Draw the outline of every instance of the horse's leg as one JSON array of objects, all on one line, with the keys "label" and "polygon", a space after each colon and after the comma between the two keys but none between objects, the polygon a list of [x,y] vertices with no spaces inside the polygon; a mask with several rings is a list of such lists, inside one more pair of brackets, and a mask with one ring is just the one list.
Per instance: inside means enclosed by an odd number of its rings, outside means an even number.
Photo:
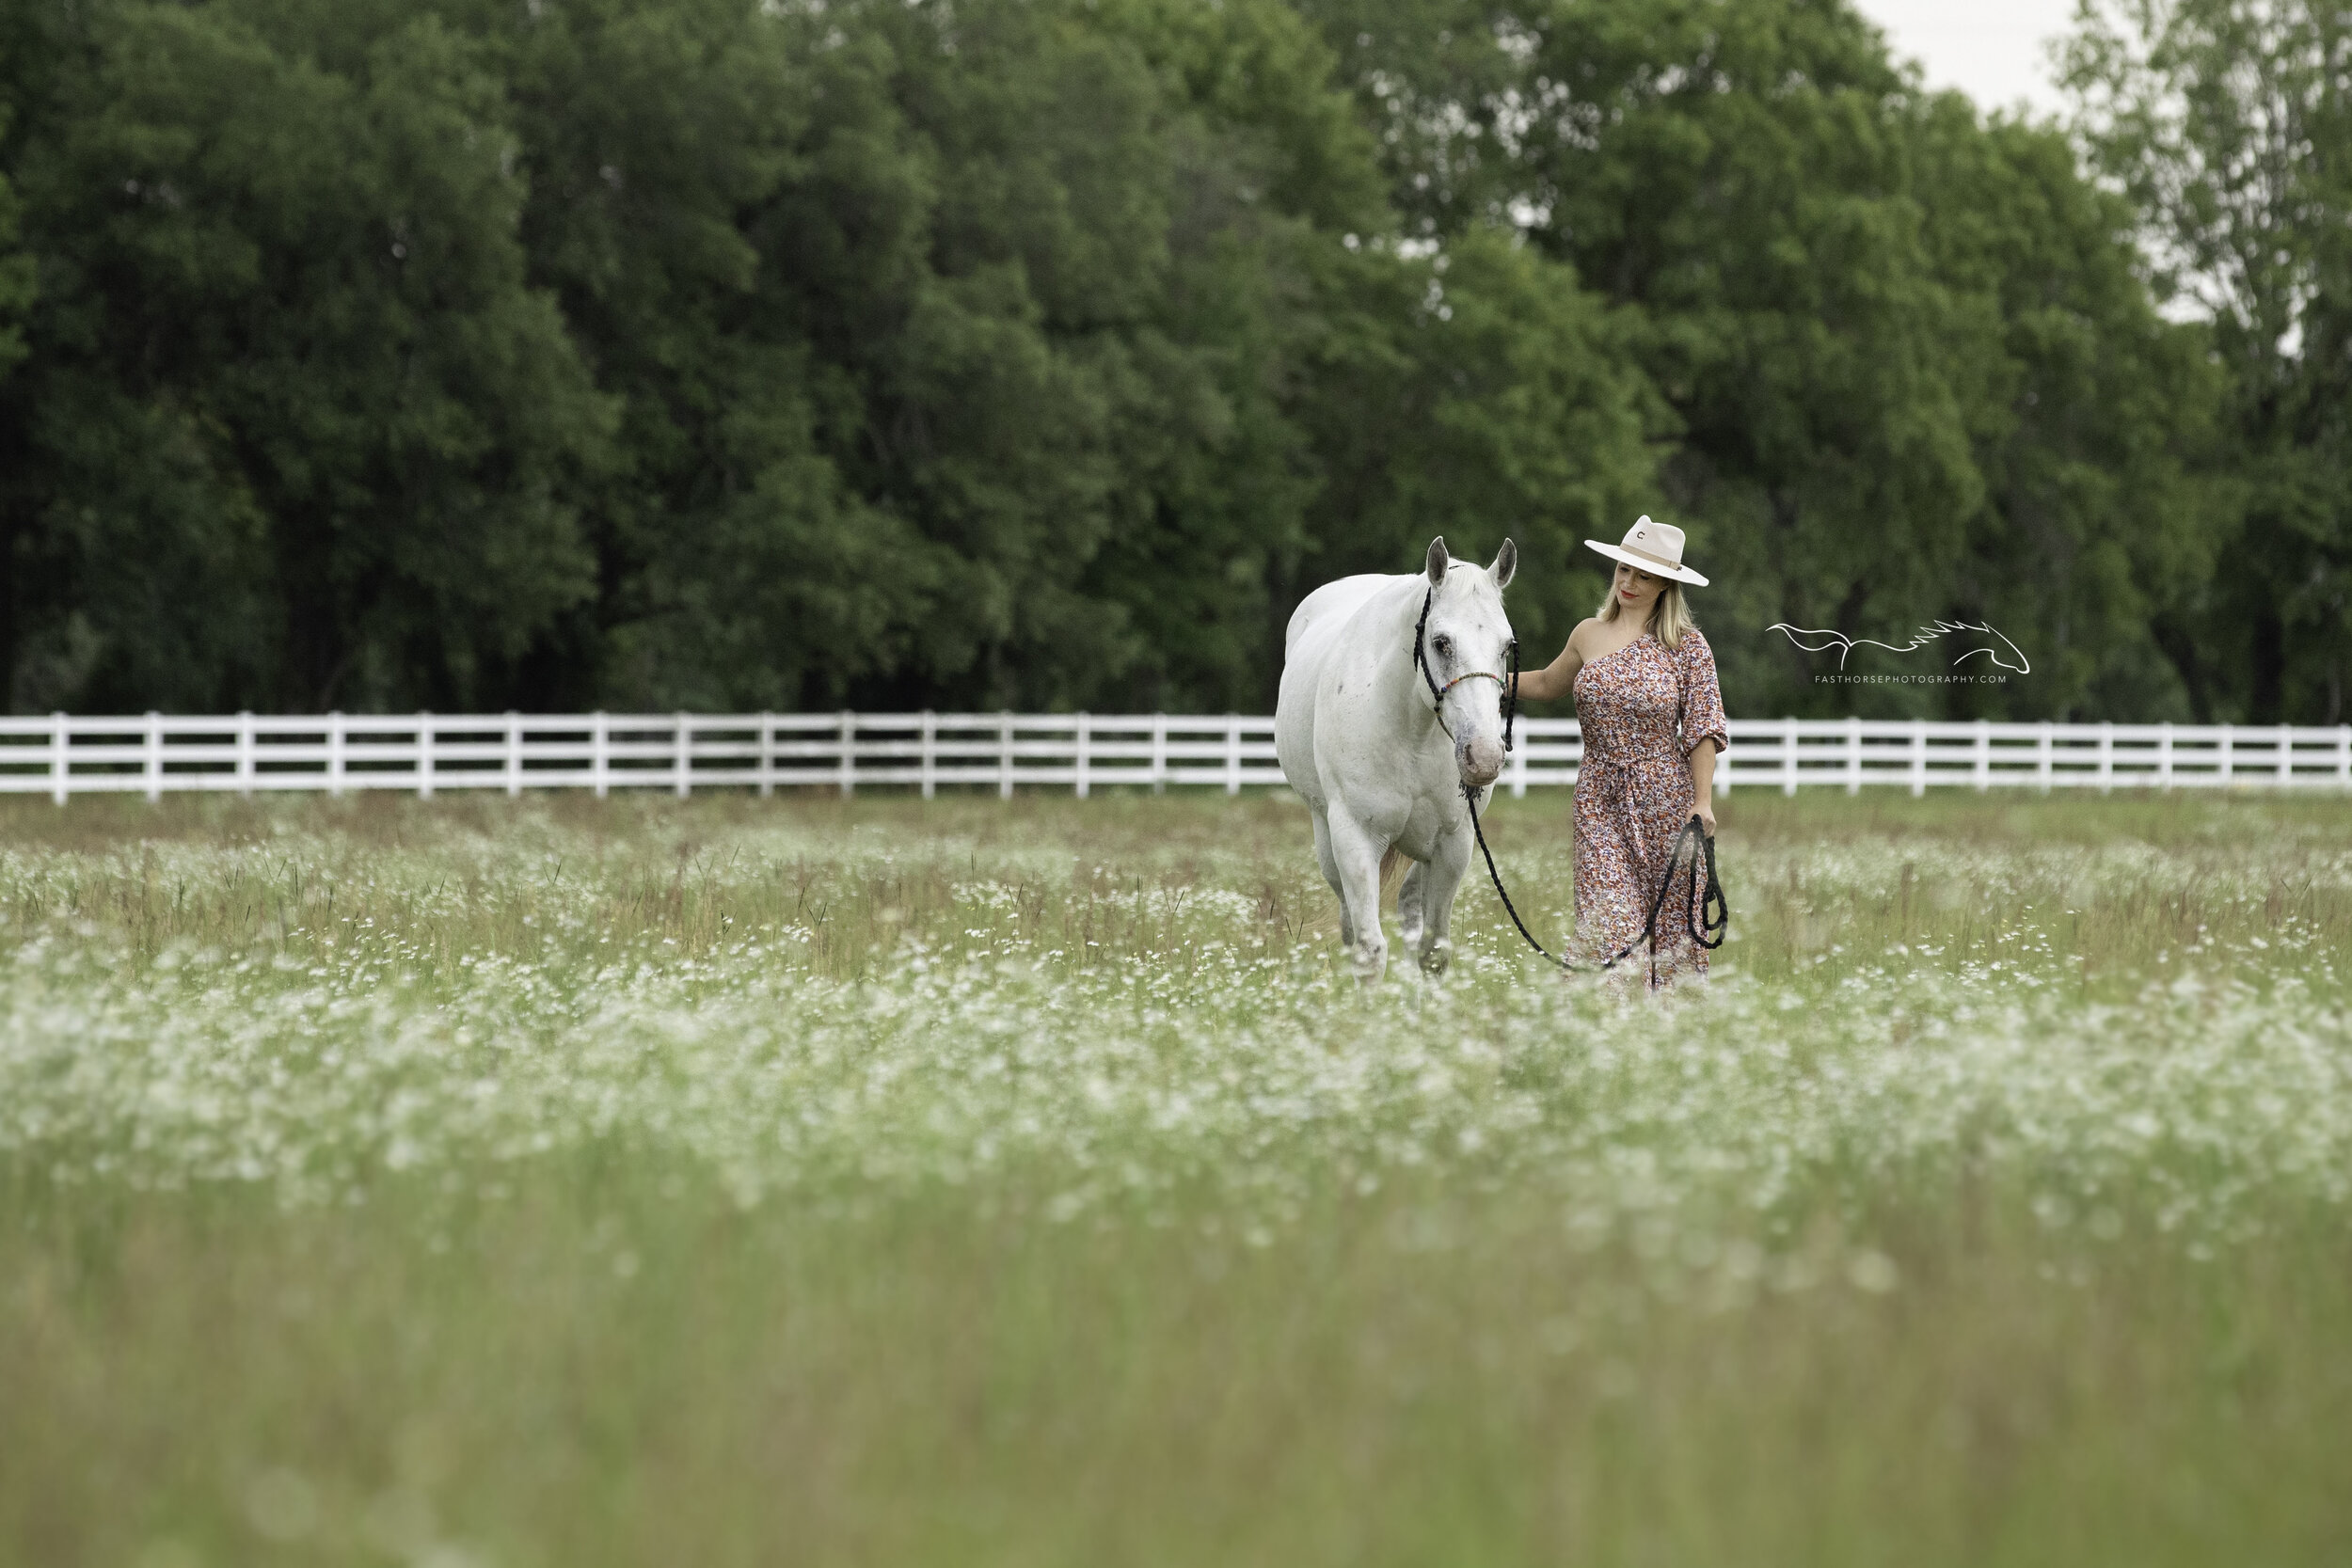
[{"label": "horse's leg", "polygon": [[1426,884],[1427,865],[1416,860],[1407,870],[1399,891],[1399,911],[1402,945],[1409,951],[1420,947],[1424,927],[1424,889]]},{"label": "horse's leg", "polygon": [[1387,947],[1379,914],[1379,864],[1385,847],[1335,802],[1328,815],[1328,836],[1338,874],[1359,979],[1368,983],[1378,980],[1384,972]]},{"label": "horse's leg", "polygon": [[1455,830],[1438,842],[1433,860],[1421,869],[1423,882],[1422,901],[1424,929],[1416,946],[1421,969],[1432,976],[1443,974],[1451,962],[1450,913],[1471,856],[1471,837],[1466,827]]},{"label": "horse's leg", "polygon": [[1320,867],[1327,883],[1340,901],[1342,945],[1352,949],[1355,944],[1355,929],[1349,915],[1338,863],[1333,850],[1329,827],[1323,811],[1312,812],[1315,848]]}]

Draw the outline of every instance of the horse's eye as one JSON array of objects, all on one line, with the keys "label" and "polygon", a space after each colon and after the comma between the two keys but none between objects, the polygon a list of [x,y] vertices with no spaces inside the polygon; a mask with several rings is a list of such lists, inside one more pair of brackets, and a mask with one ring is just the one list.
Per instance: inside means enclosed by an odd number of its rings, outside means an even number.
[{"label": "horse's eye", "polygon": [[1441,655],[1451,655],[1453,646],[1450,637],[1440,635],[1433,641],[1436,651]]}]

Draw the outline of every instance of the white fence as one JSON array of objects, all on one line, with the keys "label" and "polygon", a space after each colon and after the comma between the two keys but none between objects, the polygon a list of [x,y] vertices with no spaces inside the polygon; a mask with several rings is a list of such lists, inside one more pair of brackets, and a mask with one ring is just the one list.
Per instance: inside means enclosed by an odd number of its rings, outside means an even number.
[{"label": "white fence", "polygon": [[[1270,717],[914,714],[546,715],[0,717],[0,793],[120,793],[400,790],[429,798],[441,790],[660,789],[684,797],[699,787],[819,787],[848,794],[862,786],[989,788],[1008,797],[1017,788],[1223,787],[1281,784]],[[1735,720],[1715,776],[1718,788],[1882,785],[2000,787],[2265,787],[2352,791],[2352,728],[1958,722],[1847,720]],[[1574,784],[1581,748],[1575,720],[1524,719],[1502,782],[1511,793]]]}]

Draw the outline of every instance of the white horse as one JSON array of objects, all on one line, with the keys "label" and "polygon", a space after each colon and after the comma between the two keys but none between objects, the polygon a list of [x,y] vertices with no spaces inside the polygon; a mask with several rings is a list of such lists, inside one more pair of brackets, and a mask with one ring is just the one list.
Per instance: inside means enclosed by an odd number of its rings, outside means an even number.
[{"label": "white horse", "polygon": [[1505,758],[1501,700],[1512,634],[1501,597],[1516,568],[1516,546],[1507,539],[1489,568],[1452,561],[1440,536],[1428,548],[1425,575],[1361,575],[1327,584],[1304,599],[1289,622],[1278,707],[1277,751],[1288,782],[1311,809],[1316,850],[1324,875],[1342,901],[1342,942],[1352,950],[1359,979],[1379,979],[1388,956],[1378,911],[1383,863],[1398,851],[1414,861],[1400,891],[1401,934],[1426,974],[1441,974],[1450,959],[1450,911],[1474,845],[1463,791],[1476,791],[1482,811]]}]

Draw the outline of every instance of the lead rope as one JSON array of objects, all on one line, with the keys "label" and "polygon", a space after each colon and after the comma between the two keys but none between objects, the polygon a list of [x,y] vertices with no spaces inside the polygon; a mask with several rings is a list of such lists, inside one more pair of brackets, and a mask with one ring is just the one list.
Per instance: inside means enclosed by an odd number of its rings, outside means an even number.
[{"label": "lead rope", "polygon": [[[1682,860],[1682,846],[1694,838],[1700,849],[1691,856],[1686,886],[1692,897],[1682,915],[1687,932],[1699,946],[1711,950],[1721,946],[1728,920],[1727,903],[1717,877],[1713,837],[1705,833],[1702,819],[1694,813],[1679,832],[1672,848],[1668,866],[1645,922],[1644,934],[1600,965],[1604,970],[1612,968],[1647,940],[1650,982],[1656,986],[1657,922]],[[1473,791],[1465,786],[1464,793],[1475,836],[1496,892],[1528,946],[1565,972],[1575,973],[1578,966],[1549,953],[1531,933],[1509,897],[1484,835]],[[1702,897],[1699,882],[1704,859],[1705,892]]]}]

